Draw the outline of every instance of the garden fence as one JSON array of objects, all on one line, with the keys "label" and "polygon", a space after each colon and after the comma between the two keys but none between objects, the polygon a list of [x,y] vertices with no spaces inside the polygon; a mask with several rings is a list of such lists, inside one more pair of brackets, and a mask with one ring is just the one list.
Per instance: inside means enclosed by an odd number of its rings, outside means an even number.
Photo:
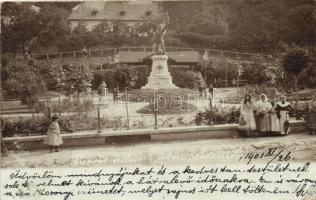
[{"label": "garden fence", "polygon": [[[152,53],[152,47],[119,47],[117,48],[95,49],[84,50],[78,51],[65,52],[45,53],[34,53],[29,56],[35,59],[44,59],[67,58],[78,58],[87,56],[88,57],[97,57],[112,56],[116,54],[121,51],[122,52],[143,52]],[[252,60],[258,56],[262,56],[266,58],[266,59],[270,59],[272,57],[269,55],[250,53],[238,52],[232,51],[228,51],[216,49],[191,48],[179,47],[166,47],[167,52],[175,51],[173,52],[182,51],[197,51],[202,54],[203,52],[207,51],[210,56],[223,57],[241,60]]]},{"label": "garden fence", "polygon": [[[218,97],[213,98],[217,103],[213,105],[213,110],[210,110],[210,104],[209,99],[201,100],[203,108],[186,112],[168,112],[154,111],[143,114],[139,113],[140,107],[136,108],[137,104],[130,102],[121,101],[117,103],[111,102],[106,106],[87,101],[79,103],[75,101],[73,102],[52,102],[48,105],[46,105],[40,109],[25,113],[11,113],[3,114],[2,117],[7,119],[7,125],[3,136],[8,137],[18,135],[29,135],[46,134],[49,123],[49,118],[53,115],[58,115],[62,133],[68,133],[87,130],[94,130],[103,132],[112,131],[146,129],[154,129],[174,127],[186,127],[199,125],[203,124],[208,125],[213,124],[234,123],[238,123],[239,112],[238,105],[243,97],[238,98],[234,97],[225,99]],[[300,106],[298,111],[291,113],[291,117],[297,117],[306,118],[307,112],[305,103]],[[146,106],[144,102],[141,106]],[[208,110],[205,113],[205,108]]]}]

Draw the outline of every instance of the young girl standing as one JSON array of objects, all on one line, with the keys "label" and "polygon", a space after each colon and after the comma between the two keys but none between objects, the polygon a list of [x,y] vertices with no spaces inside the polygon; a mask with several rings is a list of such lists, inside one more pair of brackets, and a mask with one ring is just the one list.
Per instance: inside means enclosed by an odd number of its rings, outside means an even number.
[{"label": "young girl standing", "polygon": [[54,147],[56,153],[57,151],[58,153],[58,146],[64,143],[63,142],[60,132],[60,128],[58,123],[58,119],[57,115],[54,115],[51,122],[47,132],[48,145],[50,146],[50,152],[52,152]]}]

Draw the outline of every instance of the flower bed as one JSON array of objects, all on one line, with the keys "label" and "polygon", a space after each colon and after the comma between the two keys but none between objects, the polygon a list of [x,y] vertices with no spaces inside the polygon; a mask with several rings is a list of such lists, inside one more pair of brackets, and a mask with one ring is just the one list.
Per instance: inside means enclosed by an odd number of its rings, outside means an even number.
[{"label": "flower bed", "polygon": [[156,111],[158,115],[165,114],[172,114],[190,112],[194,112],[198,110],[199,109],[195,106],[191,104],[183,102],[172,102],[168,101],[166,102],[158,102],[158,104],[154,105],[154,103],[150,103],[150,104],[138,110],[137,112],[143,114],[152,114]]},{"label": "flower bed", "polygon": [[[128,91],[128,101],[135,102],[147,102],[151,101],[154,97],[156,98],[161,97],[165,99],[167,101],[180,101],[185,102],[189,100],[196,99],[200,98],[199,97],[198,91],[189,89],[185,89],[181,88],[183,89],[159,89],[154,91],[154,89],[141,89]],[[125,101],[126,100],[126,96],[124,93],[120,98]]]},{"label": "flower bed", "polygon": [[195,117],[194,122],[195,120],[196,125],[209,124],[207,125],[216,124],[234,124],[238,123],[238,121],[240,114],[240,109],[236,107],[229,108],[227,107],[221,108],[223,107],[214,107],[212,111],[211,110],[207,110],[204,112],[198,112]]}]

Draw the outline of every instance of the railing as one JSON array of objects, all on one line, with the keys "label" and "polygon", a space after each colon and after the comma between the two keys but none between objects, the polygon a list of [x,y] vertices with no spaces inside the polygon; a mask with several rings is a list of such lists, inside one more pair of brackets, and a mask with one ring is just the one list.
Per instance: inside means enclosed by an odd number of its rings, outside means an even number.
[{"label": "railing", "polygon": [[[87,56],[88,57],[96,57],[111,56],[121,51],[128,52],[144,52],[151,53],[153,49],[152,47],[121,47],[117,48],[95,49],[86,50],[88,51],[82,51],[63,52],[49,53],[35,53],[30,55],[32,58],[37,59],[44,59],[65,58],[70,58],[70,57],[74,58]],[[197,51],[200,53],[202,53],[206,51],[208,52],[210,56],[220,56],[228,58],[236,59],[241,60],[247,60],[252,59],[260,55],[268,58],[271,56],[261,54],[245,53],[232,51],[228,51],[215,49],[190,48],[178,47],[166,47],[166,51],[168,52],[187,51]]]},{"label": "railing", "polygon": [[241,87],[247,85],[247,81],[245,80],[239,80],[237,84],[237,80],[222,80],[220,81],[215,81],[214,83],[214,87],[222,88],[223,87],[237,87],[237,86]]}]

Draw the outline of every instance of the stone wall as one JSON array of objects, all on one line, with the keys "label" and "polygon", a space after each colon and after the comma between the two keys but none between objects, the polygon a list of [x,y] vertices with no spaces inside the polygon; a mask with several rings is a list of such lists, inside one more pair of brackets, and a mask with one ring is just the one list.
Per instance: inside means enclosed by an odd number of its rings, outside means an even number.
[{"label": "stone wall", "polygon": [[[181,127],[154,129],[131,130],[113,131],[101,133],[97,133],[97,130],[89,131],[85,131],[69,134],[64,134],[63,137],[64,143],[61,147],[87,146],[104,145],[110,142],[126,142],[131,141],[135,142],[140,141],[168,141],[175,140],[198,139],[230,138],[238,138],[237,130],[237,124],[224,124],[226,125],[203,126]],[[39,149],[49,148],[42,143],[45,136],[28,136],[26,137],[16,137],[4,138],[4,142],[7,144],[9,149],[16,150],[16,143],[24,150]],[[302,121],[293,121],[291,124],[291,134],[301,134],[306,132],[306,122]]]}]

